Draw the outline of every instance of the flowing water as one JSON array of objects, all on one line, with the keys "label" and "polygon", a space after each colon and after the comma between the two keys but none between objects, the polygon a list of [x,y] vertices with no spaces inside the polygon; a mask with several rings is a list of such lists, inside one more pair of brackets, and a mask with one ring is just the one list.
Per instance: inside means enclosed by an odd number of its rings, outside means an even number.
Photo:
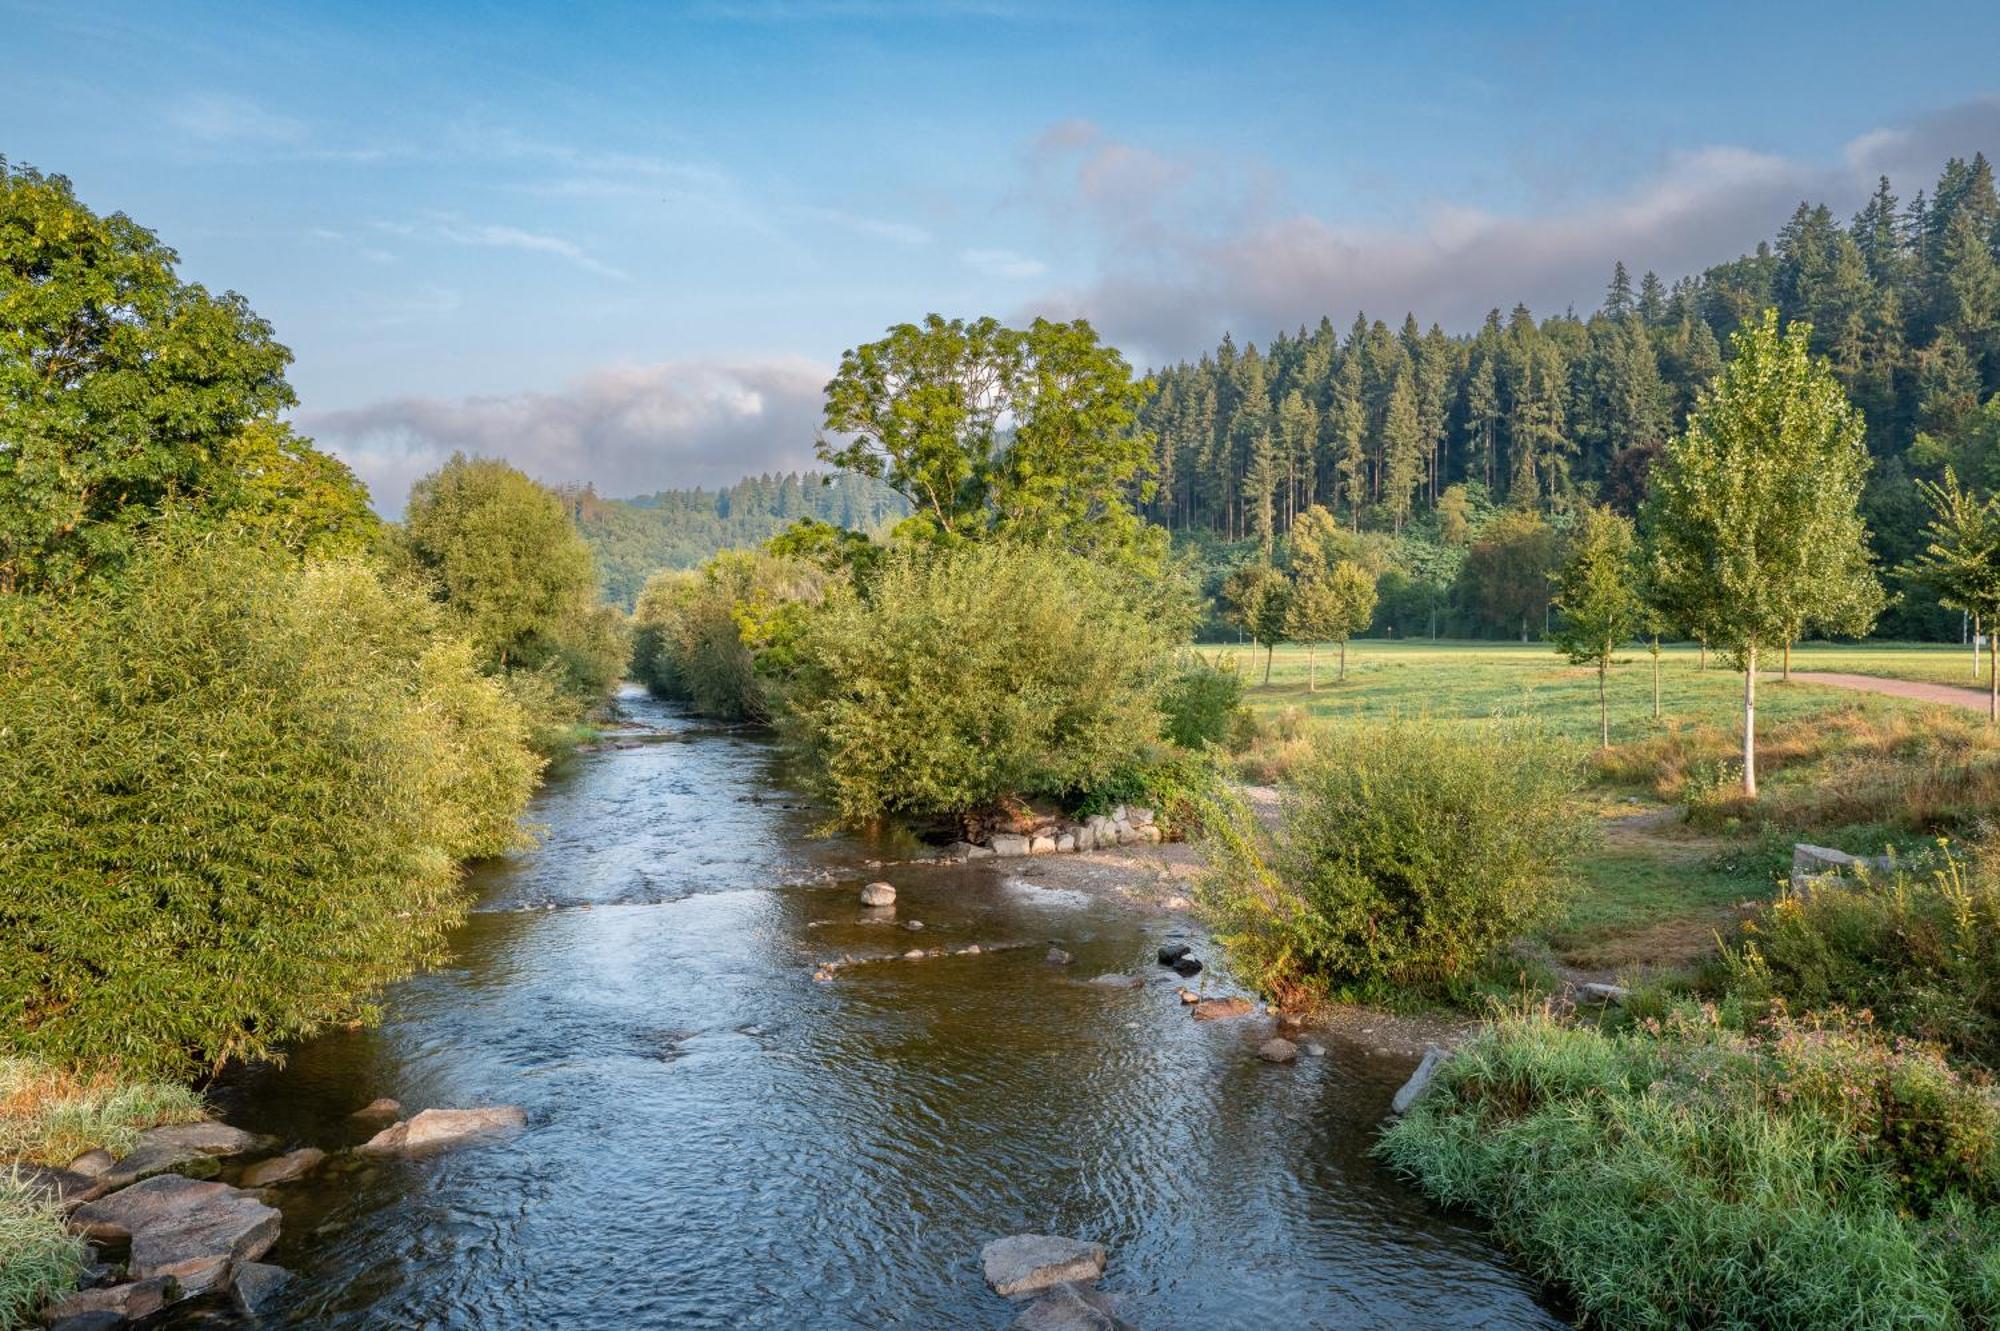
[{"label": "flowing water", "polygon": [[[1366,1155],[1405,1062],[1328,1041],[1328,1056],[1274,1068],[1253,1057],[1268,1019],[1193,1023],[1152,954],[1187,924],[1107,895],[1033,886],[1040,861],[869,869],[867,845],[814,838],[811,815],[776,784],[769,748],[756,737],[706,728],[629,697],[630,712],[663,733],[643,746],[587,756],[537,798],[540,848],[478,872],[479,909],[455,938],[452,964],[393,990],[382,1026],[308,1042],[280,1069],[246,1073],[223,1094],[230,1121],[327,1148],[361,1140],[349,1112],[382,1094],[416,1108],[508,1103],[526,1108],[526,1132],[426,1159],[338,1164],[315,1180],[281,1189],[285,1234],[271,1258],[298,1273],[286,1315],[309,1327],[544,1328],[998,1328],[1019,1312],[983,1287],[976,1253],[989,1238],[1029,1230],[1103,1241],[1121,1314],[1143,1328],[1560,1327],[1478,1230],[1439,1216]],[[816,984],[817,960],[978,943],[982,954],[868,963]],[[857,906],[858,885],[886,875],[900,890],[893,922]],[[1081,981],[1111,970],[1146,975],[1145,987],[1110,991]],[[1052,939],[1077,957],[1065,970],[1043,960]]]}]

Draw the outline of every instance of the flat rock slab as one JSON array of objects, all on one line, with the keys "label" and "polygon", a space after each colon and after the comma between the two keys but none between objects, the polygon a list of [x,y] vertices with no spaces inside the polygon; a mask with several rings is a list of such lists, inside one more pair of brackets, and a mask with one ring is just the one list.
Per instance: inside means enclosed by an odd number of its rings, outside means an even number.
[{"label": "flat rock slab", "polygon": [[1102,1274],[1108,1257],[1102,1244],[1054,1236],[1022,1234],[991,1241],[980,1250],[985,1280],[996,1293],[1011,1299],[1065,1284],[1095,1282]]},{"label": "flat rock slab", "polygon": [[1134,1331],[1130,1324],[1116,1318],[1114,1302],[1107,1295],[1072,1284],[1055,1286],[1036,1297],[1012,1324],[1014,1331]]},{"label": "flat rock slab", "polygon": [[1192,1005],[1192,1014],[1195,1020],[1208,1021],[1229,1019],[1246,1015],[1253,1011],[1254,1005],[1247,999],[1240,997],[1202,999]]},{"label": "flat rock slab", "polygon": [[293,1181],[315,1171],[326,1158],[326,1153],[318,1148],[306,1147],[259,1162],[245,1170],[239,1182],[242,1188],[257,1188]]},{"label": "flat rock slab", "polygon": [[1420,1063],[1403,1087],[1398,1090],[1392,1101],[1392,1113],[1402,1115],[1415,1105],[1431,1084],[1437,1071],[1450,1056],[1448,1052],[1434,1046],[1428,1048]]},{"label": "flat rock slab", "polygon": [[350,1117],[359,1120],[385,1121],[397,1118],[401,1113],[403,1108],[400,1102],[390,1097],[379,1097],[366,1106],[352,1113]]},{"label": "flat rock slab", "polygon": [[202,1122],[155,1127],[141,1134],[139,1141],[142,1148],[158,1145],[195,1150],[214,1156],[224,1157],[270,1150],[278,1144],[276,1140],[267,1136],[252,1133],[215,1121]]},{"label": "flat rock slab", "polygon": [[1115,973],[1098,975],[1087,982],[1094,986],[1108,988],[1125,989],[1143,987],[1145,982],[1143,977]]},{"label": "flat rock slab", "polygon": [[526,1121],[524,1111],[514,1105],[466,1109],[426,1109],[408,1120],[383,1130],[356,1150],[369,1154],[407,1154],[448,1147],[467,1140],[522,1128]]},{"label": "flat rock slab", "polygon": [[129,1188],[133,1184],[156,1176],[171,1174],[194,1179],[212,1178],[220,1172],[220,1157],[193,1146],[158,1141],[148,1142],[143,1139],[132,1152],[118,1160],[99,1176],[98,1183],[107,1191]]},{"label": "flat rock slab", "polygon": [[9,1166],[0,1166],[0,1173],[12,1172],[15,1178],[29,1190],[59,1205],[87,1201],[103,1191],[103,1186],[96,1177],[70,1170],[29,1164],[16,1164]]},{"label": "flat rock slab", "polygon": [[176,1299],[177,1291],[171,1278],[158,1277],[118,1285],[77,1292],[50,1307],[42,1315],[44,1321],[61,1327],[72,1324],[119,1326],[151,1316]]},{"label": "flat rock slab", "polygon": [[174,1223],[149,1223],[133,1233],[130,1272],[140,1279],[170,1275],[186,1297],[226,1285],[239,1264],[254,1261],[276,1244],[282,1219],[281,1212],[231,1188],[229,1194],[193,1210]]}]

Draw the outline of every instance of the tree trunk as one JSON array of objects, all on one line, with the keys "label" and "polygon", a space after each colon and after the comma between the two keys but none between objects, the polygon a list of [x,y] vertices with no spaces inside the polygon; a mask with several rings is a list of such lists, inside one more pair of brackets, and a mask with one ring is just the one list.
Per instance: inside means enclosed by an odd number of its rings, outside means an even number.
[{"label": "tree trunk", "polygon": [[2000,722],[2000,656],[1996,656],[1989,643],[1987,654],[1989,673],[1989,726]]},{"label": "tree trunk", "polygon": [[1653,639],[1652,649],[1653,661],[1654,708],[1653,716],[1656,721],[1661,720],[1661,651],[1658,636]]},{"label": "tree trunk", "polygon": [[1272,644],[1266,644],[1267,648],[1267,658],[1263,681],[1264,685],[1268,686],[1270,682],[1271,671],[1272,667],[1272,660],[1274,653],[1274,643]]},{"label": "tree trunk", "polygon": [[1600,656],[1598,662],[1600,705],[1601,750],[1609,750],[1608,705],[1606,684],[1608,668],[1608,655]]},{"label": "tree trunk", "polygon": [[[1980,631],[1981,619],[1980,615],[1973,615],[1972,620],[1972,633],[1971,637],[1972,653],[1972,667],[1974,679],[1978,677],[1980,666]],[[1989,650],[1988,654],[1989,659],[1993,653]]]},{"label": "tree trunk", "polygon": [[1784,646],[1782,656],[1781,681],[1788,684],[1791,678],[1790,672],[1791,644],[1789,640]]},{"label": "tree trunk", "polygon": [[1754,643],[1745,648],[1744,730],[1743,741],[1743,791],[1746,797],[1755,799],[1757,795],[1755,760],[1755,710],[1757,663],[1757,651]]},{"label": "tree trunk", "polygon": [[1308,693],[1316,692],[1316,643],[1308,643]]},{"label": "tree trunk", "polygon": [[1528,641],[1527,617],[1524,615],[1521,620],[1520,633],[1520,640],[1525,645]]},{"label": "tree trunk", "polygon": [[1707,644],[1705,638],[1699,641],[1699,659],[1698,670],[1705,673],[1707,666]]},{"label": "tree trunk", "polygon": [[1344,683],[1345,673],[1345,659],[1346,639],[1342,638],[1339,644],[1339,657],[1338,680]]}]

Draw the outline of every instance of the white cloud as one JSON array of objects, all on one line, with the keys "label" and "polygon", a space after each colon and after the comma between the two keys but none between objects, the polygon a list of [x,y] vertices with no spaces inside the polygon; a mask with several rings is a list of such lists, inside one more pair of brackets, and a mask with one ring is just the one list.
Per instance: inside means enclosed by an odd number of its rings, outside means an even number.
[{"label": "white cloud", "polygon": [[269,110],[247,99],[228,94],[202,93],[190,97],[169,111],[169,121],[187,136],[208,143],[237,143],[271,145],[296,145],[307,137],[306,127],[298,120]]},{"label": "white cloud", "polygon": [[798,210],[801,215],[809,219],[840,227],[864,236],[906,246],[921,246],[930,244],[935,239],[929,230],[911,223],[876,219],[829,208],[807,207]]},{"label": "white cloud", "polygon": [[453,399],[401,398],[354,409],[301,413],[299,426],[356,468],[384,512],[399,512],[410,485],[457,451],[502,457],[547,482],[592,481],[604,494],[628,495],[675,487],[724,485],[760,471],[800,469],[813,463],[813,444],[827,368],[799,358],[739,363],[684,362],[606,367],[557,390]]},{"label": "white cloud", "polygon": [[1455,329],[1470,329],[1488,309],[1525,301],[1539,313],[1595,308],[1614,261],[1672,279],[1746,252],[1773,235],[1800,201],[1825,201],[1843,215],[1859,206],[1881,172],[1891,174],[1904,198],[1929,185],[1948,155],[2000,148],[2000,99],[1990,96],[1856,137],[1836,163],[1814,163],[1721,144],[1669,156],[1655,172],[1624,190],[1540,211],[1513,214],[1451,205],[1434,206],[1408,227],[1356,225],[1316,215],[1288,203],[1282,179],[1221,164],[1174,158],[1116,140],[1089,122],[1062,122],[1040,136],[1026,151],[1028,196],[1057,228],[1081,226],[1099,275],[1084,286],[1046,291],[1026,312],[1088,317],[1142,360],[1178,358],[1211,346],[1226,328],[1255,339],[1329,315],[1342,324],[1358,310],[1396,322],[1407,310]]},{"label": "white cloud", "polygon": [[975,248],[962,251],[960,255],[962,262],[985,275],[1012,280],[1023,280],[1043,276],[1048,270],[1047,265],[1040,260],[1007,249]]},{"label": "white cloud", "polygon": [[604,277],[623,281],[629,276],[625,271],[599,259],[577,243],[559,236],[531,231],[507,224],[476,222],[440,213],[415,222],[377,220],[370,224],[376,231],[394,236],[434,240],[465,247],[509,249],[552,256]]}]

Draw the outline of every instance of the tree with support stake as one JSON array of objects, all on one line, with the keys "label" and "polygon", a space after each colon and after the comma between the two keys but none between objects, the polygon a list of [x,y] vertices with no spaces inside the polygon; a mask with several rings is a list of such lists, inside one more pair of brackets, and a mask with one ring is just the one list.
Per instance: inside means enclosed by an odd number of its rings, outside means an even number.
[{"label": "tree with support stake", "polygon": [[[1995,623],[2000,611],[2000,497],[1978,498],[1961,488],[1953,469],[1947,467],[1940,483],[1918,481],[1918,489],[1932,511],[1924,533],[1927,543],[1923,552],[1899,570],[1905,576],[1933,589],[1943,607],[1960,609],[1973,617],[1976,653],[1977,625]],[[1989,649],[1988,724],[2000,723],[2000,656]]]},{"label": "tree with support stake", "polygon": [[1744,674],[1743,792],[1756,797],[1755,705],[1759,654],[1784,647],[1805,626],[1858,636],[1869,629],[1884,600],[1868,552],[1866,526],[1857,508],[1869,462],[1863,421],[1828,365],[1809,354],[1810,325],[1796,321],[1781,333],[1775,309],[1733,335],[1733,358],[1712,387],[1703,392],[1683,434],[1671,441],[1655,473],[1644,513],[1654,580],[1668,605],[1696,608],[1701,638],[1725,652]]}]

